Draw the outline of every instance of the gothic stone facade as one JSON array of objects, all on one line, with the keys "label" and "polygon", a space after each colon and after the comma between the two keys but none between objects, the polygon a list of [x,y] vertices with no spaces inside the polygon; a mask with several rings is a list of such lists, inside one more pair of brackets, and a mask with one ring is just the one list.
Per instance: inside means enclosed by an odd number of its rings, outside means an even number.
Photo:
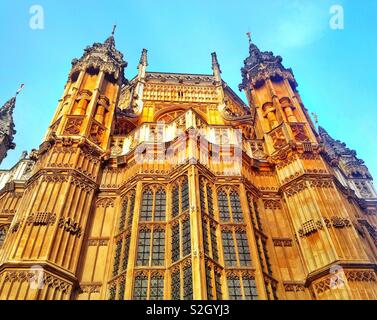
[{"label": "gothic stone facade", "polygon": [[29,155],[27,174],[8,180],[0,193],[0,299],[261,299],[377,299],[377,293],[377,196],[368,170],[354,152],[312,123],[300,97],[292,70],[284,68],[281,57],[260,50],[250,41],[249,55],[244,63],[240,88],[246,92],[248,105],[222,80],[216,53],[212,54],[212,73],[207,75],[147,72],[147,51],[143,49],[136,77],[128,81],[123,75],[127,65],[112,36],[105,41],[87,48],[81,58],[74,60],[62,98],[41,145]]}]

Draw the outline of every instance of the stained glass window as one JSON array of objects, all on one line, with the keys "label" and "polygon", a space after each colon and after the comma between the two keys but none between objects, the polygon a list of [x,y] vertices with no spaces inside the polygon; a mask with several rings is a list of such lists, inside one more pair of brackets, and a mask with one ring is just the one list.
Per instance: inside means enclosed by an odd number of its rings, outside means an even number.
[{"label": "stained glass window", "polygon": [[212,189],[208,184],[207,187],[207,196],[208,210],[208,214],[212,217],[214,216],[213,201]]},{"label": "stained glass window", "polygon": [[177,224],[172,227],[172,236],[171,240],[172,250],[172,262],[175,262],[179,260],[180,258],[180,239],[179,224]]},{"label": "stained glass window", "polygon": [[250,254],[246,232],[237,232],[236,235],[238,249],[239,261],[241,266],[249,266],[251,262]]},{"label": "stained glass window", "polygon": [[225,264],[227,266],[236,266],[237,262],[236,254],[235,249],[234,243],[233,236],[231,231],[223,231],[222,234],[222,240],[224,256]]},{"label": "stained glass window", "polygon": [[243,218],[241,205],[239,196],[237,192],[233,191],[230,194],[230,199],[232,211],[233,218],[234,222],[238,222],[240,223],[244,221]]},{"label": "stained glass window", "polygon": [[109,300],[115,300],[116,296],[116,288],[115,284],[113,284],[110,286],[109,293]]},{"label": "stained glass window", "polygon": [[183,220],[182,226],[183,230],[182,231],[183,236],[182,237],[182,244],[183,256],[189,255],[191,252],[191,244],[190,225],[190,220],[188,219],[184,221]]},{"label": "stained glass window", "polygon": [[148,277],[144,275],[140,275],[135,278],[134,287],[133,299],[136,300],[145,300],[147,299],[148,281]]},{"label": "stained glass window", "polygon": [[216,230],[214,226],[211,226],[210,228],[210,232],[212,248],[212,258],[216,261],[218,261],[219,258],[218,253],[217,241]]},{"label": "stained glass window", "polygon": [[128,216],[127,221],[127,227],[128,227],[132,226],[132,222],[134,213],[135,197],[135,194],[132,194],[130,197],[130,207]]},{"label": "stained glass window", "polygon": [[184,292],[184,300],[192,300],[193,298],[193,294],[192,277],[192,273],[191,266],[184,268],[183,275],[184,279],[183,282],[184,288],[183,286]]},{"label": "stained glass window", "polygon": [[120,261],[122,246],[122,241],[121,239],[117,241],[116,246],[114,262],[113,269],[113,276],[116,276],[118,273]]},{"label": "stained glass window", "polygon": [[227,195],[224,191],[220,191],[218,194],[218,204],[219,208],[220,216],[221,221],[226,222],[230,221],[230,215],[228,203],[228,199]]},{"label": "stained glass window", "polygon": [[180,271],[178,270],[172,274],[171,285],[171,296],[172,300],[180,300],[180,288],[181,286]]},{"label": "stained glass window", "polygon": [[125,279],[122,279],[120,283],[119,288],[118,300],[124,300],[125,288]]},{"label": "stained glass window", "polygon": [[166,204],[166,196],[165,191],[161,190],[158,190],[156,193],[155,212],[154,220],[157,221],[163,221],[165,220]]},{"label": "stained glass window", "polygon": [[130,241],[130,235],[127,235],[125,239],[124,240],[124,246],[123,251],[124,251],[122,267],[122,271],[126,270],[127,268],[129,255]]},{"label": "stained glass window", "polygon": [[215,273],[215,280],[216,292],[217,300],[222,300],[222,293],[221,278],[221,274],[219,273]]},{"label": "stained glass window", "polygon": [[228,277],[227,281],[229,297],[230,300],[242,300],[243,298],[241,288],[240,278],[237,276],[230,276],[232,277]]},{"label": "stained glass window", "polygon": [[163,300],[164,296],[164,279],[161,275],[151,276],[150,295],[150,300]]},{"label": "stained glass window", "polygon": [[121,215],[119,225],[119,231],[122,231],[124,229],[125,225],[127,212],[128,206],[128,198],[127,196],[122,204]]},{"label": "stained glass window", "polygon": [[152,261],[152,265],[155,266],[160,266],[164,265],[164,261],[165,261],[164,257],[165,253],[165,231],[163,230],[154,230],[153,235],[153,244]]},{"label": "stained glass window", "polygon": [[137,265],[141,266],[145,266],[149,265],[149,261],[150,247],[151,234],[150,230],[141,230],[139,234],[138,248],[137,255]]},{"label": "stained glass window", "polygon": [[205,197],[204,182],[201,178],[199,186],[200,192],[200,201],[201,211],[202,215],[206,214],[206,207],[205,202],[206,204]]},{"label": "stained glass window", "polygon": [[149,190],[144,191],[142,200],[141,213],[140,217],[141,221],[149,221],[152,219],[153,201],[153,195],[152,191],[148,189]]},{"label": "stained glass window", "polygon": [[182,212],[183,212],[189,209],[189,187],[187,178],[186,178],[182,185]]},{"label": "stained glass window", "polygon": [[176,186],[173,188],[172,197],[172,216],[175,217],[179,214],[179,191],[178,186]]},{"label": "stained glass window", "polygon": [[246,301],[247,300],[257,300],[258,296],[256,286],[255,280],[250,277],[243,277],[243,284],[245,296]]},{"label": "stained glass window", "polygon": [[210,300],[214,300],[213,290],[213,286],[212,281],[213,281],[212,277],[212,273],[210,268],[206,268],[206,276],[207,294],[207,299]]},{"label": "stained glass window", "polygon": [[206,255],[210,255],[209,243],[208,236],[208,221],[207,221],[203,219],[202,221],[203,235],[203,240],[204,252]]}]

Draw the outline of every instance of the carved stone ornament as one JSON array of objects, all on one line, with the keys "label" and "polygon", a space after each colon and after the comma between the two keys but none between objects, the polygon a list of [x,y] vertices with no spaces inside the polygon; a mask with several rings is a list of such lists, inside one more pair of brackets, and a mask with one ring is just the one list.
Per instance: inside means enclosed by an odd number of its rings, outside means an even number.
[{"label": "carved stone ornament", "polygon": [[293,89],[297,88],[297,83],[294,77],[292,69],[286,69],[282,64],[282,57],[278,56],[274,56],[273,52],[261,52],[257,46],[254,43],[250,42],[249,51],[249,57],[245,59],[244,66],[241,70],[242,76],[242,82],[239,86],[240,91],[241,90],[245,89],[250,82],[252,85],[256,85],[259,83],[272,78],[287,79],[290,83]]},{"label": "carved stone ornament", "polygon": [[45,226],[52,225],[55,223],[56,219],[56,214],[47,212],[36,212],[38,213],[34,213],[30,214],[26,221],[27,226],[28,225],[41,226]]},{"label": "carved stone ornament", "polygon": [[64,134],[71,135],[76,135],[80,134],[81,130],[82,122],[83,124],[83,118],[73,117],[68,119],[64,132]]},{"label": "carved stone ornament", "polygon": [[68,232],[72,235],[77,236],[79,239],[81,236],[81,228],[77,222],[73,221],[73,219],[69,218],[65,218],[63,217],[59,219],[59,227],[63,229],[67,232]]},{"label": "carved stone ornament", "polygon": [[307,237],[315,233],[319,230],[321,230],[323,229],[323,225],[321,221],[320,221],[309,220],[302,224],[302,229],[301,227],[298,231],[298,235],[299,233],[300,237]]},{"label": "carved stone ornament", "polygon": [[98,69],[103,72],[113,75],[115,79],[124,79],[124,74],[123,76],[124,69],[127,65],[127,63],[123,58],[123,54],[115,48],[115,41],[113,36],[111,36],[103,43],[95,43],[91,46],[87,47],[84,51],[84,55],[79,59],[74,59],[72,62],[72,68],[71,75],[80,71],[85,71],[89,69],[89,68]]}]

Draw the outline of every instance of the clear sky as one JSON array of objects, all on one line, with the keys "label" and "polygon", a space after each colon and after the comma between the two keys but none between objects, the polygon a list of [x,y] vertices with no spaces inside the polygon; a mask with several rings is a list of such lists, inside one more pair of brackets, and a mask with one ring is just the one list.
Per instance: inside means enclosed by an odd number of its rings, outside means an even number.
[{"label": "clear sky", "polygon": [[[319,114],[319,122],[333,137],[346,142],[349,147],[357,150],[359,157],[365,160],[373,175],[377,178],[377,101],[375,97],[377,89],[377,0],[242,0],[171,0],[167,1],[157,0],[130,1],[124,0],[92,1],[86,0],[0,0],[0,105],[13,95],[21,83],[25,83],[25,89],[18,98],[14,117],[17,133],[15,140],[17,148],[10,152],[0,167],[8,168],[16,162],[23,150],[30,150],[39,146],[61,96],[73,58],[81,56],[84,48],[94,42],[103,41],[110,35],[114,22],[118,25],[116,36],[117,47],[123,52],[129,64],[125,75],[131,79],[136,73],[136,67],[143,47],[149,50],[149,71],[200,73],[211,73],[211,52],[216,50],[223,72],[222,77],[235,91],[241,80],[240,69],[248,53],[248,45],[245,33],[249,30],[253,33],[253,41],[263,50],[271,51],[284,57],[284,65],[293,69],[304,102],[309,111]],[[336,4],[344,7],[344,30],[334,30],[330,28],[330,7]],[[44,8],[44,30],[34,30],[30,28],[30,7],[37,4]]]}]

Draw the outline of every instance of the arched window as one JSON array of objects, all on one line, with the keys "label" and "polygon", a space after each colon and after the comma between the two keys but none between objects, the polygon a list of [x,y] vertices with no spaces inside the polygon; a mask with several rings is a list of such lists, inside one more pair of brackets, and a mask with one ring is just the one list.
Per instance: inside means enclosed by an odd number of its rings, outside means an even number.
[{"label": "arched window", "polygon": [[172,188],[172,216],[173,218],[181,214],[186,213],[189,209],[190,204],[189,203],[189,187],[187,175],[183,177],[179,178],[175,183]]},{"label": "arched window", "polygon": [[137,254],[137,266],[164,266],[165,262],[165,229],[161,226],[151,226],[150,229],[141,229],[139,232]]},{"label": "arched window", "polygon": [[227,229],[222,231],[222,241],[225,265],[228,267],[236,267],[234,266],[244,267],[251,266],[251,259],[247,235],[244,230],[236,230],[232,229]]},{"label": "arched window", "polygon": [[165,261],[165,230],[161,229],[155,229],[153,233],[153,239],[152,260],[152,265],[155,266],[163,266]]},{"label": "arched window", "polygon": [[157,221],[163,221],[165,220],[166,204],[166,195],[165,191],[161,190],[158,190],[156,193],[155,212],[154,220]]},{"label": "arched window", "polygon": [[166,217],[166,195],[165,190],[159,187],[152,187],[144,190],[142,200],[140,217],[140,221],[165,221]]},{"label": "arched window", "polygon": [[188,220],[183,221],[182,226],[182,250],[183,256],[186,256],[190,254],[191,252],[191,240],[190,223],[190,219],[186,219]]},{"label": "arched window", "polygon": [[171,299],[174,300],[180,300],[181,293],[180,295],[181,287],[181,285],[180,270],[176,270],[176,271],[172,273],[171,280],[172,278],[171,285]]},{"label": "arched window", "polygon": [[[134,214],[135,196],[135,190],[129,191],[123,199],[121,207],[121,212],[119,220],[119,230],[120,234],[117,237],[115,249],[113,269],[113,276],[116,276],[120,273],[122,273],[127,270],[128,260],[129,256],[130,242],[130,238],[133,218]],[[116,287],[114,290],[117,291]]]},{"label": "arched window", "polygon": [[208,181],[204,178],[200,178],[199,184],[200,198],[200,202],[202,215],[205,214],[209,215],[210,217],[214,217],[213,200],[213,196],[212,194],[213,190],[211,186]]},{"label": "arched window", "polygon": [[179,215],[179,189],[178,185],[176,185],[173,187],[172,196],[172,216],[175,217]]},{"label": "arched window", "polygon": [[134,287],[133,300],[145,300],[147,299],[148,283],[148,276],[144,275],[137,275],[134,282]]},{"label": "arched window", "polygon": [[186,300],[191,300],[193,299],[193,295],[192,276],[192,271],[191,264],[190,266],[186,266],[183,271],[183,283],[184,287],[183,288],[184,294],[183,299]]},{"label": "arched window", "polygon": [[121,213],[119,224],[119,231],[123,231],[124,228],[126,223],[126,218],[128,209],[129,199],[130,198],[126,197],[125,198],[122,204]]},{"label": "arched window", "polygon": [[223,222],[227,222],[230,221],[230,214],[228,201],[228,197],[226,192],[224,191],[219,191],[218,196],[218,204],[220,216],[220,220]]},{"label": "arched window", "polygon": [[179,260],[180,258],[180,227],[179,222],[172,227],[172,261],[173,263]]},{"label": "arched window", "polygon": [[152,271],[152,272],[143,271],[141,274],[137,274],[134,281],[133,296],[133,300],[162,300],[164,297],[164,278],[163,274],[157,273]]},{"label": "arched window", "polygon": [[141,209],[140,221],[148,221],[152,220],[153,204],[153,194],[152,190],[148,189],[143,192],[142,202]]},{"label": "arched window", "polygon": [[242,211],[242,208],[239,195],[237,191],[233,190],[220,189],[218,192],[218,204],[221,222],[225,222],[244,223],[244,219]]},{"label": "arched window", "polygon": [[159,275],[154,275],[151,277],[150,292],[150,300],[163,300],[164,296],[164,280],[163,276]]},{"label": "arched window", "polygon": [[233,235],[231,231],[227,230],[222,232],[222,238],[223,250],[225,265],[228,267],[232,267],[237,265],[237,259],[234,242]]},{"label": "arched window", "polygon": [[189,208],[189,188],[188,181],[187,177],[186,177],[183,182],[181,187],[182,189],[182,212],[184,212],[188,210]]},{"label": "arched window", "polygon": [[149,264],[150,252],[151,234],[151,230],[141,230],[139,233],[138,245],[137,256],[137,265],[140,266],[148,266]]},{"label": "arched window", "polygon": [[234,191],[233,190],[230,194],[230,200],[232,212],[232,214],[234,222],[240,222],[242,223],[244,221],[243,218],[240,200],[238,193]]},{"label": "arched window", "polygon": [[229,297],[230,300],[257,300],[258,296],[255,281],[253,276],[246,274],[242,275],[236,274],[231,274],[227,276],[227,282]]}]

